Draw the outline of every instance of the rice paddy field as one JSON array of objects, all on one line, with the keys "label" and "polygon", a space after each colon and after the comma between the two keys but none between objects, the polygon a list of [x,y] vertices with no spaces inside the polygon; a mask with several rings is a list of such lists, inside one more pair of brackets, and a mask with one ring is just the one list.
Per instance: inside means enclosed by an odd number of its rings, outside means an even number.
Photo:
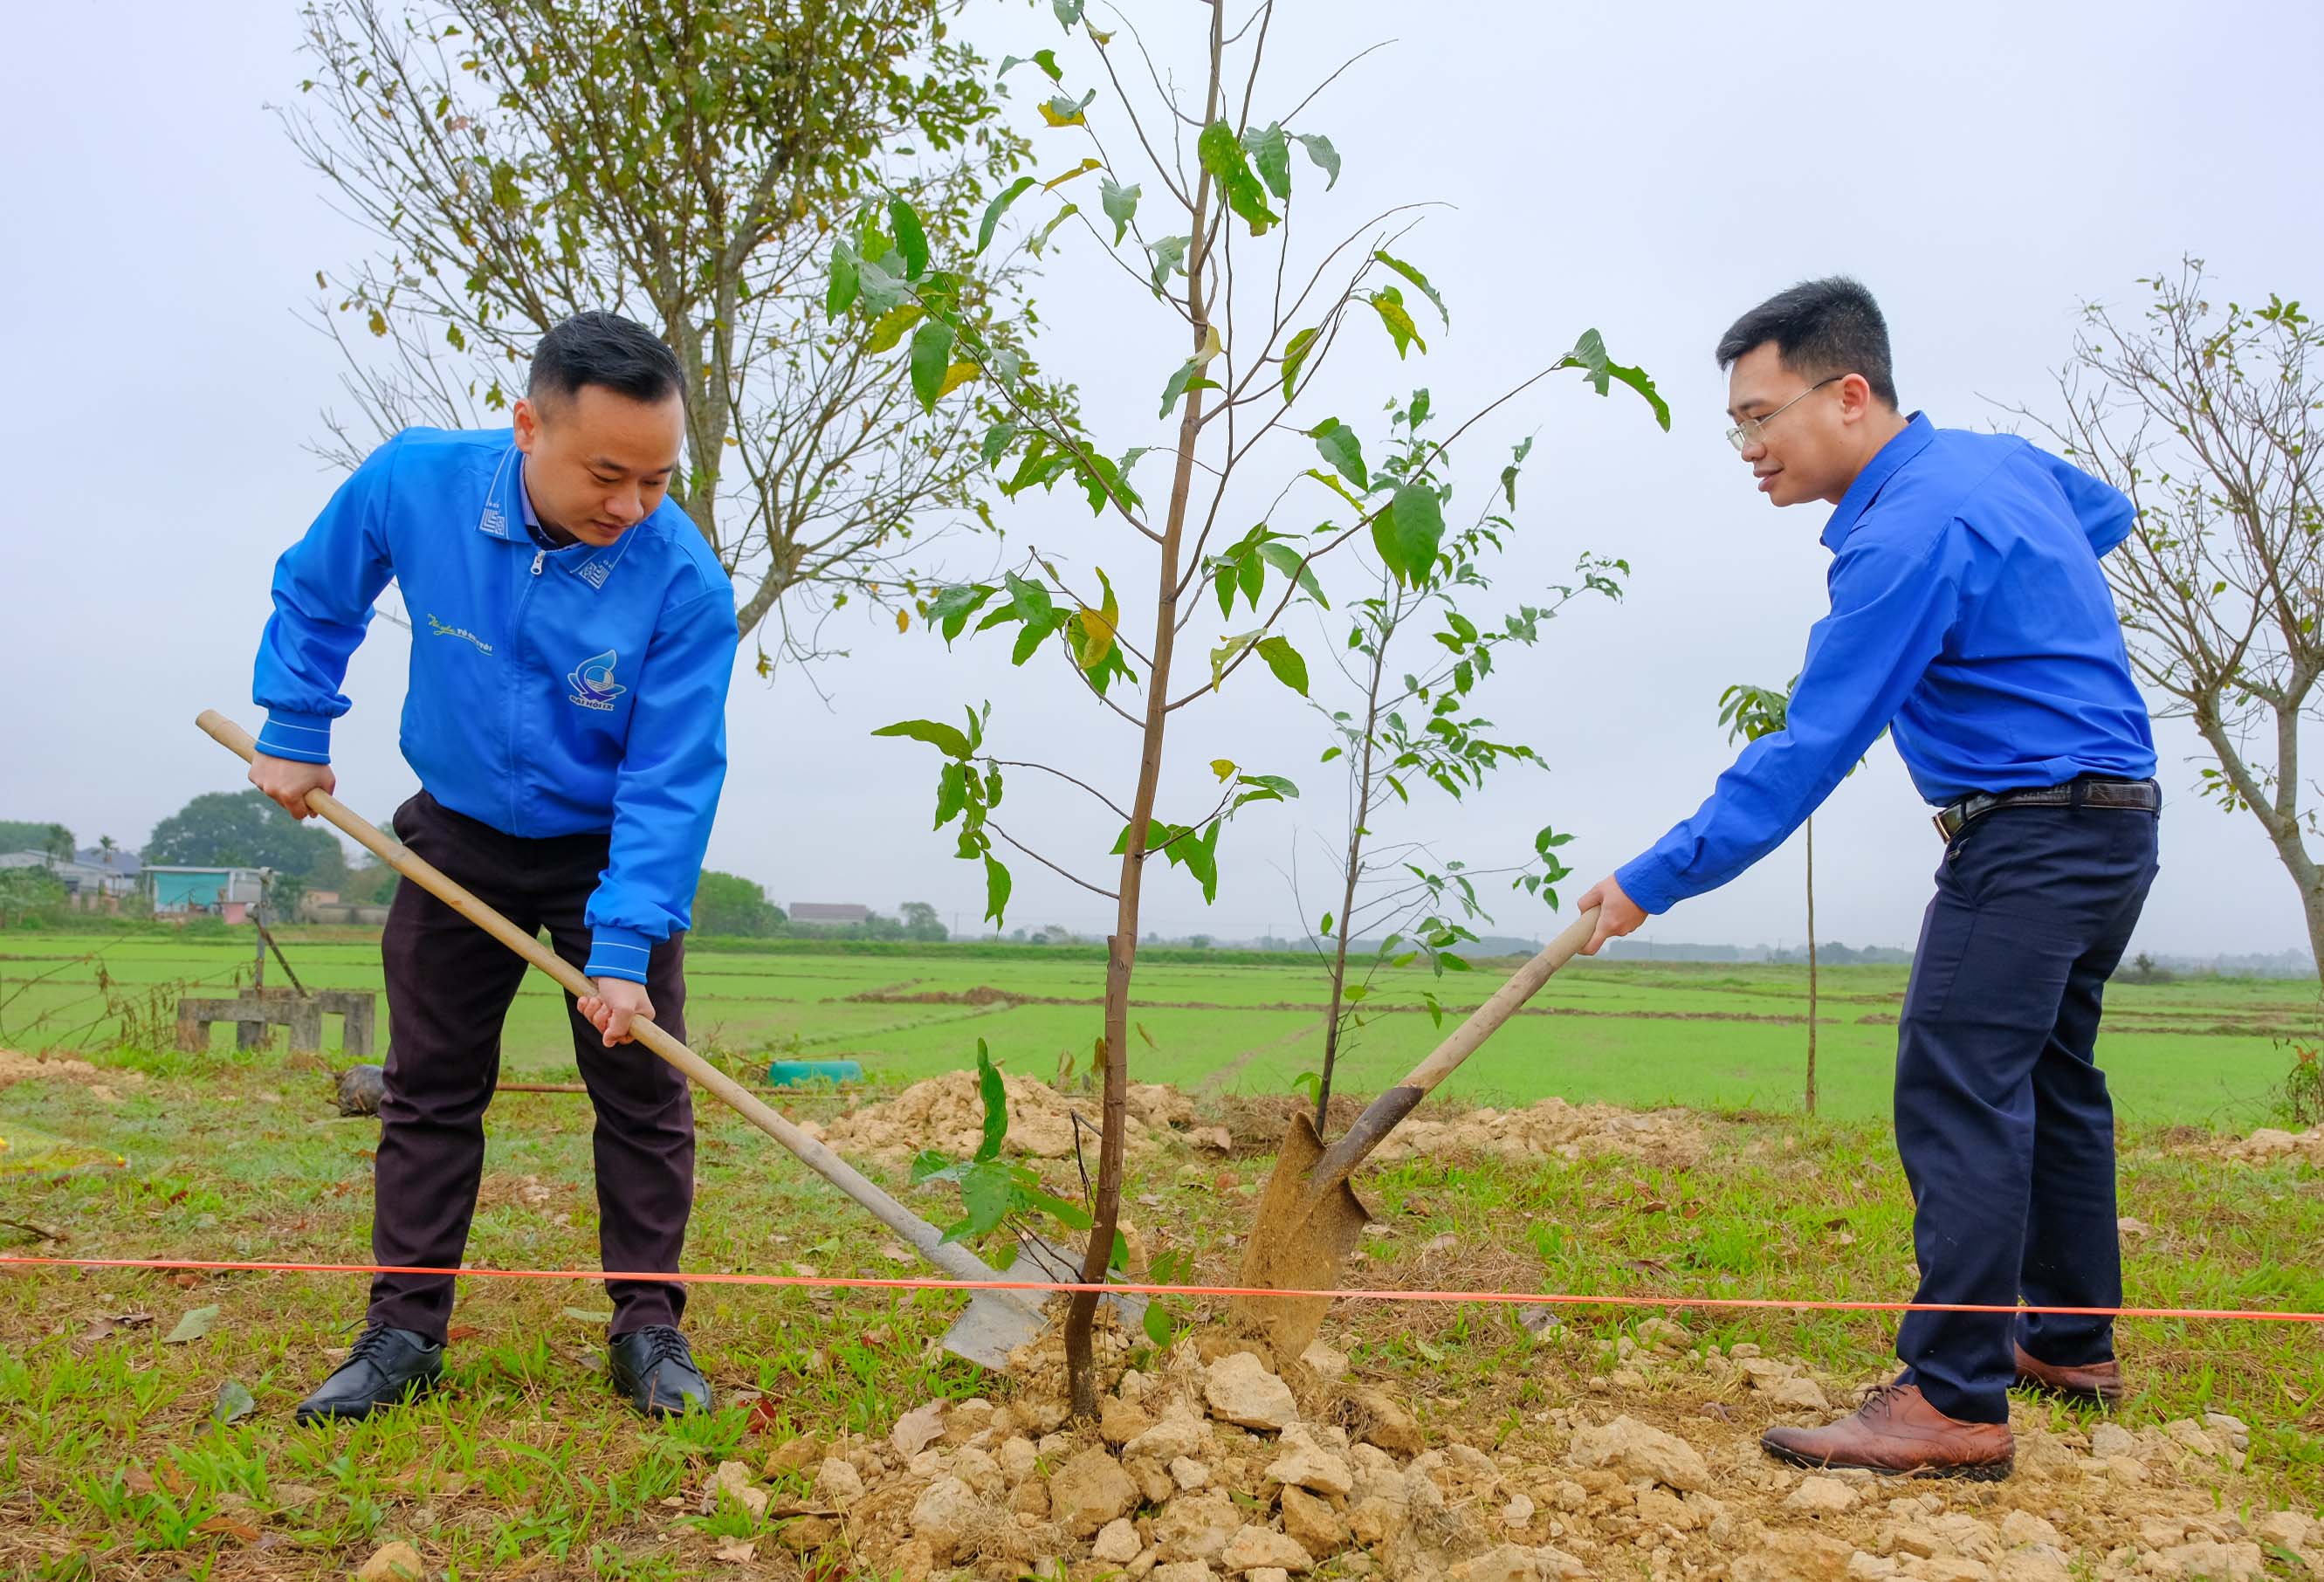
[{"label": "rice paddy field", "polygon": [[[1054,1078],[1062,1056],[1085,1063],[1098,1035],[1103,956],[1097,948],[894,947],[819,953],[781,943],[706,941],[689,948],[687,1028],[696,1045],[728,1056],[858,1059],[872,1086],[899,1085],[973,1063],[979,1039],[1010,1069]],[[1507,1105],[1557,1095],[1572,1101],[1779,1112],[1800,1107],[1808,1004],[1804,967],[1575,961],[1461,1071],[1454,1084],[1469,1103]],[[2125,1126],[2246,1127],[2265,1120],[2295,1038],[2313,1041],[2319,1013],[2314,983],[2198,977],[2111,986],[2100,1051]],[[229,994],[250,976],[253,942],[245,936],[84,936],[25,932],[0,938],[0,1048],[137,1048],[149,1064],[174,1069],[236,1058],[226,1029],[202,1059],[173,1053],[170,1022],[178,993]],[[1211,1095],[1283,1092],[1320,1061],[1326,985],[1320,967],[1296,959],[1165,951],[1140,958],[1132,1076]],[[1875,1119],[1887,1115],[1896,1015],[1907,977],[1902,967],[1823,967],[1817,1023],[1821,1111],[1836,1119]],[[1383,973],[1367,1006],[1375,1013],[1342,1050],[1340,1086],[1353,1093],[1388,1087],[1426,1051],[1438,1034],[1418,995],[1433,990],[1451,1018],[1489,995],[1511,963],[1481,962],[1470,974]],[[572,1055],[558,989],[537,975],[528,977],[503,1034],[506,1075],[552,1081],[571,1074]],[[300,981],[317,988],[380,988],[376,935],[351,930],[288,931],[281,939]]]}]

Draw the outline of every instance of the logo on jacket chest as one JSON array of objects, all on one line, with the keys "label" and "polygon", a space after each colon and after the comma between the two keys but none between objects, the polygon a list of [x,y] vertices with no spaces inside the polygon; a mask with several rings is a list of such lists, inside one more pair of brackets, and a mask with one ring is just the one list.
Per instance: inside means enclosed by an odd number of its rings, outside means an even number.
[{"label": "logo on jacket chest", "polygon": [[568,699],[576,706],[595,710],[609,711],[614,707],[614,699],[629,689],[614,680],[615,651],[608,650],[578,663],[566,679],[573,689]]},{"label": "logo on jacket chest", "polygon": [[431,634],[456,638],[468,643],[483,653],[490,657],[494,652],[493,644],[467,629],[445,623],[430,613],[426,616]]}]

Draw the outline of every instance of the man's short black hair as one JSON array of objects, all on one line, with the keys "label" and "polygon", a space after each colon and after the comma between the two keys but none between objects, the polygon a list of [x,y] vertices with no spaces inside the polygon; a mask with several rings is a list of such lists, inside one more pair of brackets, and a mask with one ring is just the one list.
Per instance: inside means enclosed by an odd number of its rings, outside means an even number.
[{"label": "man's short black hair", "polygon": [[1846,276],[1833,276],[1795,284],[1745,313],[1725,332],[1717,347],[1716,359],[1722,372],[1763,343],[1774,342],[1784,365],[1811,381],[1849,373],[1860,374],[1877,397],[1893,409],[1898,406],[1886,322],[1872,295],[1860,282]]},{"label": "man's short black hair", "polygon": [[530,367],[527,394],[537,402],[545,397],[568,398],[590,384],[603,387],[638,402],[655,404],[683,390],[681,370],[671,349],[643,326],[610,311],[593,310],[577,313],[554,327],[540,340]]}]

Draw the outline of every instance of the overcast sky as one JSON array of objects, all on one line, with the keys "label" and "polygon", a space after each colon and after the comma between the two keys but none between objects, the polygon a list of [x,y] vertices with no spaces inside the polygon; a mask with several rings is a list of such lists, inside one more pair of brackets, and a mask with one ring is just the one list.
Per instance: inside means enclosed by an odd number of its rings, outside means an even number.
[{"label": "overcast sky", "polygon": [[[2324,13],[2306,5],[2020,4],[1637,6],[1286,0],[1256,108],[1280,114],[1357,46],[1393,37],[1300,118],[1337,143],[1347,174],[1328,199],[1300,165],[1304,246],[1397,201],[1443,202],[1402,248],[1445,292],[1452,328],[1401,367],[1381,338],[1356,336],[1313,408],[1363,425],[1378,455],[1382,399],[1425,381],[1443,412],[1461,417],[1554,359],[1588,326],[1657,377],[1675,416],[1666,436],[1622,390],[1602,402],[1566,376],[1540,384],[1473,435],[1454,513],[1472,513],[1511,439],[1538,430],[1499,595],[1526,599],[1589,548],[1633,563],[1628,599],[1572,613],[1496,681],[1484,712],[1548,755],[1553,772],[1511,772],[1462,810],[1426,798],[1382,829],[1484,867],[1515,860],[1544,822],[1572,831],[1572,893],[1692,810],[1730,755],[1714,717],[1728,681],[1784,682],[1824,602],[1823,506],[1770,512],[1723,439],[1723,386],[1708,350],[1738,311],[1799,277],[1846,270],[1870,284],[1888,312],[1904,401],[1944,425],[1987,427],[2008,402],[2043,402],[2084,298],[2135,302],[2138,278],[2200,253],[2227,294],[2318,296],[2311,122],[2292,116],[2324,54]],[[337,353],[296,317],[315,273],[361,251],[263,107],[296,88],[296,5],[139,4],[28,8],[0,65],[0,132],[12,202],[2,269],[15,349],[0,399],[14,484],[0,540],[7,751],[0,756],[0,817],[51,819],[134,846],[192,793],[239,785],[241,771],[190,725],[204,706],[244,717],[271,561],[309,523],[337,479],[305,449],[337,393]],[[1063,757],[1126,800],[1137,748],[1129,728],[987,644],[940,645],[867,622],[823,675],[828,707],[796,676],[736,680],[732,771],[709,861],[761,880],[777,901],[928,902],[973,929],[982,882],[930,828],[935,753],[866,734],[887,721],[992,699],[1002,755]],[[1308,792],[1295,810],[1259,809],[1227,831],[1214,908],[1177,872],[1148,884],[1148,927],[1238,937],[1296,926],[1286,869],[1296,847],[1312,922],[1340,792],[1312,718],[1255,666],[1177,720],[1161,812],[1189,817],[1218,756],[1295,777]],[[2255,828],[2192,800],[2200,743],[2165,725],[2163,865],[2138,944],[2186,954],[2282,949],[2303,941],[2294,893]],[[1081,238],[1056,250],[1041,286],[1050,367],[1079,382],[1107,449],[1163,442],[1154,395],[1183,351],[1169,323]],[[1820,935],[1849,943],[1910,944],[1941,847],[1886,744],[1818,817]],[[394,746],[408,637],[380,623],[349,678],[355,708],[337,735],[342,795],[382,817],[415,785]],[[1803,929],[1798,841],[1741,880],[1649,925],[1665,940],[1797,942]],[[1152,563],[1063,497],[1004,513],[1017,541],[1113,576],[1134,630]],[[1113,828],[1018,775],[1003,820],[1102,883]],[[1020,861],[1010,924],[1106,928],[1111,906]],[[984,12],[972,28],[994,57],[1059,42],[1047,7]],[[1238,510],[1256,513],[1306,458],[1281,451]],[[1536,902],[1497,902],[1502,931],[1544,931]],[[1070,134],[1035,134],[1045,170],[1082,156]],[[954,572],[984,570],[991,548],[951,550]],[[1197,14],[1143,5],[1149,33]],[[1187,643],[1196,671],[1217,625],[1198,622]],[[1032,73],[1019,73],[1019,114],[1031,122]]]}]

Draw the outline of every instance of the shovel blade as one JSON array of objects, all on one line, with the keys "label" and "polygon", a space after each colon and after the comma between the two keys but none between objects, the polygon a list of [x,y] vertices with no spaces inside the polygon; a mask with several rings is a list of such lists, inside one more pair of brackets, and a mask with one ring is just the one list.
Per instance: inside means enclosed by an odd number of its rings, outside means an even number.
[{"label": "shovel blade", "polygon": [[[1371,1216],[1344,1178],[1319,1196],[1313,1192],[1309,1180],[1324,1150],[1311,1116],[1302,1110],[1287,1128],[1264,1192],[1240,1272],[1239,1285],[1280,1290],[1328,1290],[1337,1287],[1346,1255],[1353,1250]],[[1239,1297],[1231,1302],[1230,1313],[1237,1323],[1267,1337],[1280,1361],[1298,1357],[1315,1338],[1329,1306],[1329,1297]]]},{"label": "shovel blade", "polygon": [[[1037,1338],[1047,1326],[1047,1292],[986,1290],[975,1292],[970,1304],[942,1337],[945,1351],[991,1372],[1006,1372],[1011,1351]],[[1007,1277],[1032,1281],[1077,1281],[1081,1279],[1082,1254],[1029,1232],[1021,1237]],[[1102,1300],[1116,1307],[1120,1323],[1134,1332],[1142,1325],[1147,1299],[1130,1292],[1103,1297]]]}]

